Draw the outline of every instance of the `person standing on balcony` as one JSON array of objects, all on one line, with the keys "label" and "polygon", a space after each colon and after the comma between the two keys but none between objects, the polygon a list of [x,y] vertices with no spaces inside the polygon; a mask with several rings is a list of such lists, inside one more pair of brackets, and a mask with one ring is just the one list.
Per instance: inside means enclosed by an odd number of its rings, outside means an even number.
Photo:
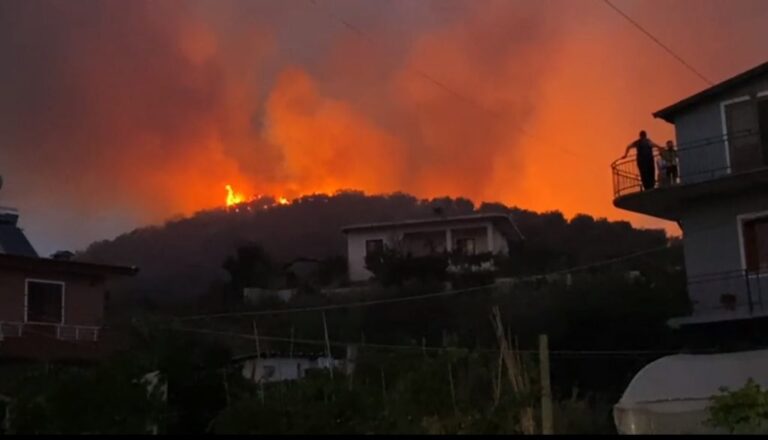
[{"label": "person standing on balcony", "polygon": [[664,149],[660,150],[660,157],[664,167],[662,171],[664,175],[665,179],[668,184],[673,184],[677,183],[678,173],[678,168],[677,153],[672,140],[668,140]]},{"label": "person standing on balcony", "polygon": [[628,145],[625,153],[624,158],[628,157],[629,153],[632,149],[636,150],[636,157],[637,165],[640,175],[643,189],[648,190],[653,189],[655,185],[655,167],[653,155],[653,149],[661,150],[661,147],[649,139],[646,132],[643,129],[639,134],[639,138],[635,141]]}]

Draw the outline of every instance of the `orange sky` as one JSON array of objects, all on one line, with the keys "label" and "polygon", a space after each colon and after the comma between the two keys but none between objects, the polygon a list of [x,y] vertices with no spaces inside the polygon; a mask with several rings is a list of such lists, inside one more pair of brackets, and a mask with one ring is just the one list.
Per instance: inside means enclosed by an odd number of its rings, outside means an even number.
[{"label": "orange sky", "polygon": [[[369,193],[404,191],[422,197],[465,196],[477,201],[498,201],[538,211],[561,209],[568,217],[582,212],[678,232],[672,224],[614,209],[609,166],[642,127],[659,143],[674,136],[672,126],[652,119],[651,113],[704,87],[702,82],[601,2],[589,0],[484,0],[362,1],[274,2],[189,0],[175,3],[107,1],[91,4],[52,0],[48,2],[0,6],[0,55],[16,60],[16,67],[0,74],[0,172],[7,178],[0,203],[19,206],[32,241],[44,248],[78,248],[137,226],[224,204],[226,183],[243,193],[293,197],[308,193],[358,188]],[[614,0],[620,6],[714,80],[721,80],[765,60],[766,9],[762,0]]]}]

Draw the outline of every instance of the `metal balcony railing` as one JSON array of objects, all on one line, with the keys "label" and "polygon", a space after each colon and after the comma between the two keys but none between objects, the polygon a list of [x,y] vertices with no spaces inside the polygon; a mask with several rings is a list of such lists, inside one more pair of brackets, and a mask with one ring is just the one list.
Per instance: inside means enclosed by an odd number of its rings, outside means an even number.
[{"label": "metal balcony railing", "polygon": [[99,340],[100,336],[101,328],[96,326],[69,325],[65,324],[37,323],[10,321],[0,321],[0,339],[7,338],[40,335],[67,341],[82,341],[95,342]]},{"label": "metal balcony railing", "polygon": [[751,314],[764,311],[764,292],[768,287],[768,271],[764,270],[759,271],[745,270],[734,270],[693,276],[689,276],[687,286],[690,298],[695,299],[707,299],[708,306],[697,308],[701,311],[747,311]]},{"label": "metal balcony railing", "polygon": [[[754,170],[765,166],[762,144],[759,133],[755,130],[747,130],[725,135],[706,138],[677,145],[678,169],[678,178],[676,182],[664,182],[659,179],[659,171],[656,166],[659,156],[658,151],[654,150],[654,173],[656,177],[656,185],[653,189],[669,186],[694,183],[715,179],[729,174]],[[639,192],[643,190],[641,177],[636,162],[636,154],[620,158],[611,163],[614,197],[616,198]]]}]

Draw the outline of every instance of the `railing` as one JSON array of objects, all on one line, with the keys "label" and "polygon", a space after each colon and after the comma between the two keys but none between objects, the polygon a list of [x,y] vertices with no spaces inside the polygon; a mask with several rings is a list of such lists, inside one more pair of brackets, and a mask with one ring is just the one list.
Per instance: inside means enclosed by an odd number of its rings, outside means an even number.
[{"label": "railing", "polygon": [[690,299],[704,300],[707,304],[693,308],[699,312],[716,311],[746,311],[750,314],[764,311],[764,303],[763,292],[768,286],[768,271],[734,270],[688,277],[688,290]]},{"label": "railing", "polygon": [[39,323],[35,323],[11,321],[0,321],[0,339],[7,338],[40,335],[46,336],[61,340],[70,341],[84,341],[95,342],[99,340],[101,328],[96,326],[69,325],[65,324]]},{"label": "railing", "polygon": [[[653,189],[681,184],[687,184],[710,180],[732,173],[748,171],[765,166],[762,151],[762,145],[759,132],[751,130],[744,130],[736,133],[704,138],[682,144],[677,147],[678,167],[678,181],[664,183],[658,179],[658,171],[656,165],[659,156],[658,151],[654,150],[654,175],[656,183]],[[636,162],[635,154],[615,160],[611,165],[613,181],[614,198],[632,194],[643,190],[642,182]]]}]

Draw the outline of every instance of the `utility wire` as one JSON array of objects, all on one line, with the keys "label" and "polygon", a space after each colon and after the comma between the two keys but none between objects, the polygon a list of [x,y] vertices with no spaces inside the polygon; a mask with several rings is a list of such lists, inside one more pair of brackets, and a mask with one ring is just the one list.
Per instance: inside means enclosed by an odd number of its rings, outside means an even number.
[{"label": "utility wire", "polygon": [[[354,308],[378,305],[416,301],[476,292],[497,287],[496,283],[482,286],[445,291],[421,295],[346,303],[317,306],[244,312],[236,312],[176,317],[177,321],[185,321],[217,318],[274,315],[318,311]],[[668,249],[665,245],[636,252],[622,256],[570,268],[537,275],[526,276],[512,279],[517,282],[532,281],[550,276],[565,274],[607,265]]]},{"label": "utility wire", "polygon": [[609,0],[603,0],[603,2],[613,10],[624,18],[664,50],[678,61],[690,71],[710,86],[714,85],[714,83],[702,74],[694,67],[656,37],[635,20],[615,5]]},{"label": "utility wire", "polygon": [[[415,345],[384,344],[335,341],[331,340],[329,345],[340,347],[355,345],[364,348],[374,348],[407,351],[430,351],[434,352],[451,351],[468,351],[494,353],[499,353],[499,348],[477,348],[471,349],[460,347],[442,347]],[[673,350],[550,350],[550,353],[559,355],[618,356],[656,355],[675,354],[680,352]],[[257,338],[252,334],[201,329],[195,329],[179,327],[163,327],[169,330],[202,334],[255,340]],[[259,335],[258,339],[266,341],[283,342],[291,342],[299,344],[325,346],[326,340],[303,339],[263,336]],[[536,349],[517,349],[521,353],[530,354],[539,353]]]}]

